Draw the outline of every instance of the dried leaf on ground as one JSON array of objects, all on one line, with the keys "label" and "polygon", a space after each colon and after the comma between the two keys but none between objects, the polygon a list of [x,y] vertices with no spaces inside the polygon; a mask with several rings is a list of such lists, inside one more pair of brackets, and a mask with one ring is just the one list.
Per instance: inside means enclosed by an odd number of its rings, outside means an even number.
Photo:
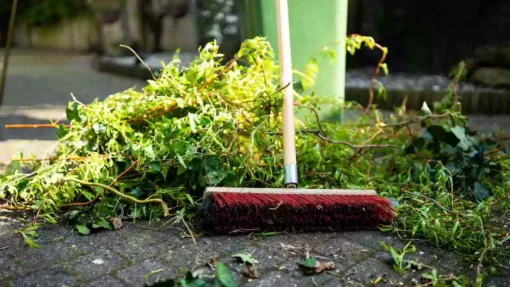
[{"label": "dried leaf on ground", "polygon": [[205,264],[213,271],[216,271],[216,260],[213,258],[209,260],[210,261]]},{"label": "dried leaf on ground", "polygon": [[324,262],[318,261],[315,257],[314,259],[313,257],[308,259],[300,261],[298,264],[299,264],[305,274],[318,274],[324,271],[331,270],[335,268],[335,263],[331,261]]},{"label": "dried leaf on ground", "polygon": [[112,217],[114,218],[110,218],[109,220],[112,224],[114,228],[114,230],[118,230],[123,227],[122,219],[118,217]]},{"label": "dried leaf on ground", "polygon": [[254,266],[245,266],[245,268],[243,272],[243,274],[250,278],[257,278],[258,276],[257,268]]}]

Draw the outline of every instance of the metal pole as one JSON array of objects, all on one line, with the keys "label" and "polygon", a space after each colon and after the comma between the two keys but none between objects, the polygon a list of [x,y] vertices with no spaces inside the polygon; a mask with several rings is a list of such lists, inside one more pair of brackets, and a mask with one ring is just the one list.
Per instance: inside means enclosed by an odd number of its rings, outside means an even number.
[{"label": "metal pole", "polygon": [[4,92],[6,81],[8,63],[10,51],[10,47],[12,39],[12,35],[13,33],[15,20],[18,1],[19,0],[13,0],[12,5],[9,24],[8,31],[7,39],[5,48],[5,52],[3,65],[2,74],[0,85],[0,106],[2,105]]}]

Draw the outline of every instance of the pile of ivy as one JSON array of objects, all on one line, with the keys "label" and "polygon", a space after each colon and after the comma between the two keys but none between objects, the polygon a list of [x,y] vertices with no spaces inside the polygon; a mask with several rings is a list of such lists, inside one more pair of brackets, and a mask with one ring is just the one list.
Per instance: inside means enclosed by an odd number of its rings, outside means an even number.
[{"label": "pile of ivy", "polygon": [[[159,77],[149,81],[143,91],[127,90],[110,96],[104,100],[85,105],[76,100],[69,104],[66,115],[71,125],[57,124],[58,146],[54,156],[43,160],[13,161],[0,177],[0,208],[28,210],[47,222],[54,222],[64,211],[79,231],[84,234],[106,228],[113,228],[111,218],[128,218],[156,220],[168,216],[187,225],[190,233],[196,237],[200,234],[191,223],[205,186],[283,187],[281,120],[282,93],[279,84],[279,68],[274,58],[274,52],[264,38],[246,40],[232,60],[224,62],[214,41],[203,47],[195,61],[183,68],[177,57],[164,66]],[[462,69],[454,71],[452,88],[446,94],[445,98],[430,109],[425,105],[417,116],[411,117],[400,108],[385,116],[373,106],[363,107],[355,103],[340,103],[330,97],[320,97],[311,92],[317,71],[317,56],[335,57],[333,49],[325,47],[313,58],[302,72],[296,71],[304,91],[295,94],[295,105],[299,116],[296,121],[300,184],[301,188],[330,188],[375,189],[380,195],[398,200],[397,217],[392,225],[382,228],[408,238],[422,238],[470,257],[476,262],[502,266],[509,256],[510,236],[507,212],[510,208],[510,164],[509,147],[495,135],[480,135],[468,128],[467,120],[461,113],[461,97],[455,93],[455,84],[466,72]],[[342,123],[324,118],[333,118],[320,110],[324,105],[358,115],[356,121]],[[376,45],[370,37],[352,36],[346,39],[348,52],[353,53],[364,45],[373,49]],[[30,173],[21,172],[24,165],[32,168]],[[381,63],[378,69],[386,67]]]}]

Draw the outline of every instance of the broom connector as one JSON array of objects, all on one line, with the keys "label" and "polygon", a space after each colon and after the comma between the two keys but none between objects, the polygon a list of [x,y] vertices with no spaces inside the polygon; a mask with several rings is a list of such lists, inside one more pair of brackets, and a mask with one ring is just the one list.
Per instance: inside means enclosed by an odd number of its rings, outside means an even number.
[{"label": "broom connector", "polygon": [[298,182],[298,176],[297,165],[295,164],[287,164],[289,165],[285,165],[285,173],[284,180],[286,189],[287,188],[297,188]]}]

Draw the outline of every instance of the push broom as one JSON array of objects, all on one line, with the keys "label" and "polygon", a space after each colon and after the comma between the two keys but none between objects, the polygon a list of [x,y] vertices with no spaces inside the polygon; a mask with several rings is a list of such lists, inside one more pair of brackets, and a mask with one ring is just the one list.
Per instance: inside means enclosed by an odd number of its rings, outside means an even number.
[{"label": "push broom", "polygon": [[236,230],[279,231],[320,231],[365,230],[376,229],[378,225],[390,223],[394,216],[394,211],[390,201],[377,195],[373,190],[310,189],[298,189],[298,178],[295,143],[294,112],[292,84],[291,56],[287,0],[276,0],[279,57],[280,61],[280,82],[284,92],[283,111],[283,122],[284,178],[285,188],[249,188],[209,187],[205,190],[203,202],[198,211],[199,225],[203,231],[214,233],[229,233]]}]

